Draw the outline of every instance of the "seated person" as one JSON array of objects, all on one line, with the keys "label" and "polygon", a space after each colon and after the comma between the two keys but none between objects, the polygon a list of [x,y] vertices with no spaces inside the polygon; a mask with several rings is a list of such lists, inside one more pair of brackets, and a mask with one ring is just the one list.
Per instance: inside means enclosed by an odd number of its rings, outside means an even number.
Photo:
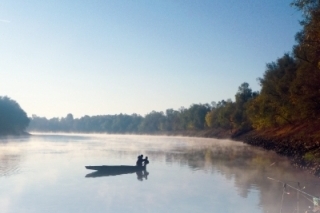
[{"label": "seated person", "polygon": [[143,159],[143,163],[145,163],[143,165],[145,166],[150,163],[149,162],[147,155],[145,159]]},{"label": "seated person", "polygon": [[139,155],[138,158],[137,163],[136,161],[136,166],[142,166],[144,159],[143,160],[143,155]]}]

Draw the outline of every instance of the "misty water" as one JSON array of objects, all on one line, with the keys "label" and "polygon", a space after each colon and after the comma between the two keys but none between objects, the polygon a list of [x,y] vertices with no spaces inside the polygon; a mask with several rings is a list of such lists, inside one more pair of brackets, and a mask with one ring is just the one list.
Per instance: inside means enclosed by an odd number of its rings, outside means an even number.
[{"label": "misty water", "polygon": [[[0,138],[0,213],[47,213],[92,212],[96,213],[109,212],[253,212],[305,212],[314,208],[312,198],[320,195],[320,186],[317,178],[291,166],[287,159],[279,156],[272,152],[249,146],[242,143],[225,140],[180,137],[116,135],[33,134],[29,137]],[[150,163],[143,176],[135,173],[112,176],[88,177],[92,170],[85,169],[85,165],[134,165],[139,154],[143,154],[149,157]]]}]

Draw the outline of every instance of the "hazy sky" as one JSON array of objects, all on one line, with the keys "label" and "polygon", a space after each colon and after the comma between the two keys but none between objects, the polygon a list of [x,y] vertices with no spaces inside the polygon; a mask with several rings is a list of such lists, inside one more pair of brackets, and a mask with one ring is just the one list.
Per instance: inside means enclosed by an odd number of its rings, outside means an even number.
[{"label": "hazy sky", "polygon": [[263,76],[266,64],[275,60],[293,48],[295,34],[301,28],[299,24],[300,13],[290,6],[291,0],[92,0],[50,0],[46,1],[20,0],[0,0],[0,96],[8,96],[17,101],[29,116],[64,117],[70,112],[76,117],[107,114],[136,113],[144,115],[152,111],[164,111],[169,108],[178,109],[182,106],[187,107],[194,103],[208,103],[234,97],[241,83],[248,82],[253,90],[261,90],[256,79]]}]

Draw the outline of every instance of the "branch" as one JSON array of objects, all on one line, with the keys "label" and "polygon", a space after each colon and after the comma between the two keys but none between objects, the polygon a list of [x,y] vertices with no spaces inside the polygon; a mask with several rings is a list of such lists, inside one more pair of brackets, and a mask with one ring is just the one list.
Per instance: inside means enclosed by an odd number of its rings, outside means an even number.
[{"label": "branch", "polygon": [[297,58],[311,65],[312,65],[312,67],[320,71],[320,69],[318,67],[308,60],[298,56],[296,56]]}]

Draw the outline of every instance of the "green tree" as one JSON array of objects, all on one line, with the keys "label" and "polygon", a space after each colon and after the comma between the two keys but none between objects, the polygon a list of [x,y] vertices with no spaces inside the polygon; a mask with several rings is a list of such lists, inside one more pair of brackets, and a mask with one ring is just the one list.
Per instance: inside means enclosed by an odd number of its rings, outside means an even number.
[{"label": "green tree", "polygon": [[263,78],[259,79],[261,87],[261,91],[259,96],[253,101],[251,101],[247,107],[247,112],[252,123],[254,127],[258,128],[269,127],[286,124],[287,123],[292,123],[292,121],[296,119],[296,114],[295,107],[292,100],[293,95],[291,91],[291,88],[296,77],[296,73],[297,67],[295,59],[288,54],[285,54],[284,56],[278,59],[274,62],[267,64],[267,68],[264,74]]},{"label": "green tree", "polygon": [[227,101],[223,100],[213,105],[210,112],[207,113],[205,117],[206,125],[211,128],[221,128],[226,129],[232,131],[233,127],[233,123],[232,116],[235,110],[235,103],[234,103],[230,100]]},{"label": "green tree", "polygon": [[168,131],[173,131],[180,130],[180,124],[179,111],[171,109],[167,109],[165,114],[166,118],[165,130],[166,129]]},{"label": "green tree", "polygon": [[23,132],[24,132],[30,121],[25,112],[16,101],[13,100],[8,97],[1,97],[0,95],[0,134],[19,134]]},{"label": "green tree", "polygon": [[239,86],[238,91],[235,96],[235,109],[231,117],[234,128],[242,130],[247,130],[251,129],[251,123],[247,115],[247,106],[250,101],[256,97],[258,93],[256,92],[252,92],[252,89],[250,88],[248,83],[244,82]]},{"label": "green tree", "polygon": [[148,132],[163,131],[165,130],[164,125],[165,127],[165,117],[163,112],[159,112],[153,111],[152,112],[146,115],[142,121],[139,128],[141,132]]},{"label": "green tree", "polygon": [[319,0],[295,0],[292,4],[304,13],[304,20],[300,22],[303,27],[302,31],[295,36],[298,43],[293,50],[298,63],[297,76],[290,91],[294,94],[293,100],[298,109],[302,119],[312,119],[320,115],[320,43],[320,4]]},{"label": "green tree", "polygon": [[187,111],[187,117],[188,123],[187,128],[190,129],[195,129],[199,130],[204,129],[206,122],[205,123],[205,118],[206,114],[210,111],[210,106],[207,104],[192,104],[188,110]]}]

